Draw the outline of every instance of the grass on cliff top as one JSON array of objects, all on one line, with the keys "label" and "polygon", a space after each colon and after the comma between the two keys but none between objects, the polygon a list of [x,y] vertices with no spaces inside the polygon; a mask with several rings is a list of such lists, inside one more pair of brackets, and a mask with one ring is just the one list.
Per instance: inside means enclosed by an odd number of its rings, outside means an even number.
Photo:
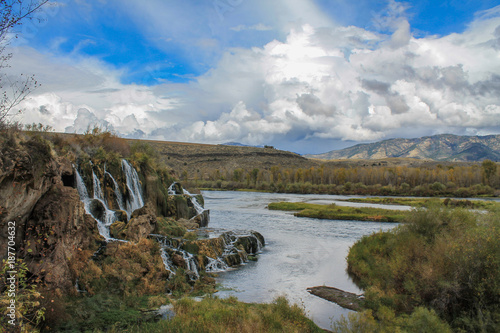
[{"label": "grass on cliff top", "polygon": [[328,205],[313,204],[296,202],[278,202],[276,203],[270,203],[267,207],[271,210],[298,211],[293,215],[300,217],[307,217],[323,219],[342,220],[374,221],[385,222],[402,222],[409,212],[385,209],[362,207],[350,207],[338,206],[334,204]]}]

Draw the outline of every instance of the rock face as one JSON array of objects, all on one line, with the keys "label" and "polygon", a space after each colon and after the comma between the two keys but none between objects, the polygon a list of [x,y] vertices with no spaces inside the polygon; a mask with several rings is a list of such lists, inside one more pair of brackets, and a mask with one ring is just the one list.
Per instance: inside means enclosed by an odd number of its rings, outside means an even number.
[{"label": "rock face", "polygon": [[[31,273],[42,277],[49,287],[64,289],[73,288],[73,283],[68,263],[79,250],[86,249],[97,249],[99,242],[103,240],[99,235],[94,219],[85,213],[84,207],[80,200],[77,190],[73,188],[74,184],[71,163],[65,159],[53,157],[50,146],[43,140],[33,139],[20,143],[15,141],[9,145],[4,142],[0,155],[0,243],[7,244],[7,227],[9,220],[16,223],[15,245],[17,258],[24,258]],[[1,251],[0,259],[5,259],[7,252]]]},{"label": "rock face", "polygon": [[24,249],[21,253],[28,265],[31,273],[43,277],[47,285],[67,290],[72,289],[74,285],[74,279],[71,274],[69,263],[76,254],[83,249],[90,249],[95,251],[103,240],[98,231],[95,220],[86,213],[76,190],[72,188],[55,185],[38,201],[25,225],[23,244]]}]

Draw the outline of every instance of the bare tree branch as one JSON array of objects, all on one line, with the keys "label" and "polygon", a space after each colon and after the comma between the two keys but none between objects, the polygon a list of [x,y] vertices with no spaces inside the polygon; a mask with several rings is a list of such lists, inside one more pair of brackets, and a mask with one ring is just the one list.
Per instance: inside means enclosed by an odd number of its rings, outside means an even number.
[{"label": "bare tree branch", "polygon": [[[9,67],[8,62],[12,57],[12,53],[6,53],[7,47],[11,39],[17,35],[14,28],[23,24],[24,21],[33,19],[36,12],[44,5],[50,1],[48,0],[0,0],[0,70]],[[19,78],[14,78],[4,73],[0,72],[0,129],[9,124],[9,117],[18,105],[27,97],[31,90],[35,88],[39,85],[34,76],[28,76],[21,74]],[[20,113],[23,111],[18,109],[16,113]]]}]

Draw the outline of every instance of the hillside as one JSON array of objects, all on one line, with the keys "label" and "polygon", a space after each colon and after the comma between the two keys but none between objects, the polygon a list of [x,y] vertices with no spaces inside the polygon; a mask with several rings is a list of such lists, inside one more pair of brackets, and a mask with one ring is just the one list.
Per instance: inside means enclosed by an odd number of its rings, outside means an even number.
[{"label": "hillside", "polygon": [[369,144],[360,144],[340,150],[331,151],[323,154],[313,155],[304,155],[307,157],[327,160],[338,159],[369,159],[402,158],[428,159],[439,161],[481,161],[485,160],[500,161],[500,135],[478,136],[461,136],[446,134],[412,139],[391,139]]},{"label": "hillside", "polygon": [[162,141],[151,141],[141,140],[141,142],[146,142],[153,147],[159,154],[164,163],[174,170],[187,170],[191,175],[198,170],[248,168],[268,169],[275,165],[287,166],[295,168],[308,168],[318,163],[291,152],[270,148],[262,148],[246,146],[220,145],[200,144]]}]

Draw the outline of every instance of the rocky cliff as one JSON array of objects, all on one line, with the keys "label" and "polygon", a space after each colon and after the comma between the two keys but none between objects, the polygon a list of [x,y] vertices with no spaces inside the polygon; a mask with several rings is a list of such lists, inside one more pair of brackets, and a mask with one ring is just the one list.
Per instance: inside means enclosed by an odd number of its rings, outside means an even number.
[{"label": "rocky cliff", "polygon": [[[47,284],[63,289],[71,288],[72,281],[69,263],[76,253],[83,248],[96,249],[101,240],[94,219],[85,213],[84,207],[75,188],[73,188],[73,170],[68,160],[54,156],[49,143],[37,137],[33,137],[25,141],[13,136],[4,141],[0,153],[0,219],[0,243],[7,244],[7,226],[9,221],[16,223],[15,247],[17,258],[23,258],[31,273],[44,279]],[[7,252],[3,250],[0,254],[1,259],[6,258]]]}]

